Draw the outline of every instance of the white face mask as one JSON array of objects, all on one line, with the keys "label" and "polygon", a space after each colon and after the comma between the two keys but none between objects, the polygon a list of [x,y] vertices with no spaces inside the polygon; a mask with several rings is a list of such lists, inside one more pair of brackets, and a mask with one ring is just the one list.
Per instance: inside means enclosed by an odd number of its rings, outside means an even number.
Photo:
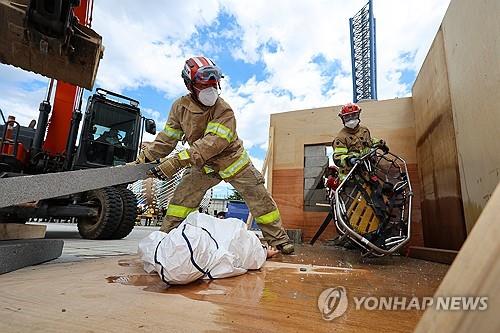
[{"label": "white face mask", "polygon": [[200,91],[198,95],[198,98],[201,103],[206,106],[213,106],[216,102],[218,98],[219,94],[217,89],[213,87],[209,87],[211,88],[206,88]]},{"label": "white face mask", "polygon": [[347,127],[351,129],[353,129],[357,127],[360,121],[358,120],[360,119],[353,119],[351,120],[350,120],[345,123],[345,127]]}]

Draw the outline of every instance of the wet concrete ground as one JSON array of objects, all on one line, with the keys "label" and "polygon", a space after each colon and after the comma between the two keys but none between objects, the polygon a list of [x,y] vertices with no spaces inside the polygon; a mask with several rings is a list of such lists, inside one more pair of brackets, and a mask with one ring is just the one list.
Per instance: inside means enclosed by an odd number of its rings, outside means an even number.
[{"label": "wet concrete ground", "polygon": [[[24,269],[0,276],[0,293],[2,300],[0,310],[0,332],[50,331],[73,332],[155,331],[178,332],[208,331],[217,332],[328,332],[337,331],[360,332],[410,332],[414,327],[423,312],[416,310],[408,311],[356,310],[352,297],[387,296],[412,297],[432,296],[449,266],[400,257],[362,260],[356,251],[349,251],[338,248],[305,245],[298,248],[294,256],[279,256],[267,262],[263,268],[238,277],[211,281],[199,281],[186,286],[165,286],[157,275],[145,274],[138,258],[133,255],[114,255],[97,259],[78,257],[74,253],[58,262]],[[323,291],[334,287],[344,287],[347,292],[348,308],[343,315],[330,321],[324,320],[318,306],[318,298]],[[123,240],[126,249],[141,232],[138,228],[127,242]],[[100,244],[95,244],[94,250],[114,252],[113,247],[103,250]],[[72,251],[78,248],[68,241]],[[92,243],[87,243],[84,247],[86,252]],[[74,255],[79,261],[69,260]]]}]

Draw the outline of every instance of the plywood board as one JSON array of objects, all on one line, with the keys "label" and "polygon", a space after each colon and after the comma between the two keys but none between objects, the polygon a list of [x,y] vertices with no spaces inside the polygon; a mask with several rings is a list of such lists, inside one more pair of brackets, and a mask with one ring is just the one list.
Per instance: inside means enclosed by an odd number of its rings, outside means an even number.
[{"label": "plywood board", "polygon": [[422,194],[421,200],[422,210],[422,223],[425,242],[425,246],[430,247],[454,250],[459,250],[466,237],[465,225],[463,213],[459,171],[451,102],[449,90],[442,30],[440,29],[437,34],[415,82],[413,89],[413,103],[415,114],[416,140],[416,146],[419,171],[419,181]]},{"label": "plywood board", "polygon": [[444,333],[451,332],[457,333],[464,332],[500,332],[500,321],[498,315],[500,311],[500,255],[500,244],[499,240],[500,232],[500,225],[497,220],[500,213],[500,185],[495,191],[455,260],[435,294],[435,296],[488,296],[488,309],[484,311],[439,311],[432,308],[426,310],[415,332],[440,332]]},{"label": "plywood board", "polygon": [[500,10],[500,1],[496,0],[453,0],[442,23],[445,50],[458,152],[458,158],[466,224],[469,233],[500,179],[500,157],[498,145],[500,141],[500,112],[498,112],[498,102],[500,98],[500,21],[498,17]]}]

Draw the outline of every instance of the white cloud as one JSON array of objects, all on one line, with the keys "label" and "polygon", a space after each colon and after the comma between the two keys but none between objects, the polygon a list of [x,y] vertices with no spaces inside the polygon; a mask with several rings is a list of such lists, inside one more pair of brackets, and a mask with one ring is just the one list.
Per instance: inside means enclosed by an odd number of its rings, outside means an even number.
[{"label": "white cloud", "polygon": [[126,88],[132,89],[146,86],[150,86],[166,93],[167,97],[174,97],[184,93],[185,89],[179,75],[186,57],[191,56],[196,53],[196,46],[188,43],[190,36],[197,32],[197,27],[211,23],[217,16],[219,9],[218,1],[212,0],[204,1],[201,8],[199,2],[192,0],[173,3],[167,0],[150,2],[131,0],[109,0],[95,3],[93,28],[103,36],[103,42],[106,48],[100,66],[97,79],[98,84],[112,90],[120,91]]},{"label": "white cloud", "polygon": [[[249,63],[263,62],[269,75],[266,80],[258,82],[253,78],[240,87],[228,87],[223,95],[237,111],[239,134],[249,146],[266,144],[269,114],[290,110],[342,104],[352,99],[351,64],[348,19],[364,5],[367,1],[322,1],[306,2],[274,1],[271,7],[267,0],[255,0],[250,7],[246,2],[223,0],[224,8],[235,16],[243,34],[241,47],[233,50],[233,56]],[[384,99],[409,95],[411,86],[400,82],[402,71],[410,69],[418,71],[431,43],[450,0],[429,0],[415,1],[381,0],[375,2],[375,15],[377,23],[378,97]],[[311,60],[318,55],[322,56],[328,65],[334,63],[340,65],[340,70],[333,80],[333,87],[329,92],[321,93],[326,83],[333,76]],[[415,54],[413,58],[401,59],[402,54]],[[276,50],[271,50],[265,46],[269,43],[276,45]],[[291,95],[275,93],[286,89]],[[241,94],[249,95],[241,99]]]},{"label": "white cloud", "polygon": [[257,170],[262,171],[263,163],[264,163],[264,159],[260,159],[260,158],[254,156],[250,156],[252,163],[255,167]]},{"label": "white cloud", "polygon": [[[14,115],[19,123],[26,126],[32,119],[38,119],[38,107],[41,101],[45,98],[46,90],[44,84],[48,83],[48,79],[36,74],[23,71],[12,66],[0,65],[0,108],[3,112],[5,117],[9,115]],[[20,86],[25,86],[30,88],[20,88]]]}]

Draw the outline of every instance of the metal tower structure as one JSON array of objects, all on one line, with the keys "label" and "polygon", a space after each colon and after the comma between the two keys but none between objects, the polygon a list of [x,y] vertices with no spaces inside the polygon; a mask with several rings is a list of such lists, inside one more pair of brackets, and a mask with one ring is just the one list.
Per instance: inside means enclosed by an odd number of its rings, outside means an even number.
[{"label": "metal tower structure", "polygon": [[350,27],[351,55],[352,67],[353,93],[353,101],[357,102],[364,99],[377,99],[377,86],[376,53],[376,38],[375,27],[376,23],[373,13],[373,0],[369,0],[367,4],[351,18],[349,19]]}]

